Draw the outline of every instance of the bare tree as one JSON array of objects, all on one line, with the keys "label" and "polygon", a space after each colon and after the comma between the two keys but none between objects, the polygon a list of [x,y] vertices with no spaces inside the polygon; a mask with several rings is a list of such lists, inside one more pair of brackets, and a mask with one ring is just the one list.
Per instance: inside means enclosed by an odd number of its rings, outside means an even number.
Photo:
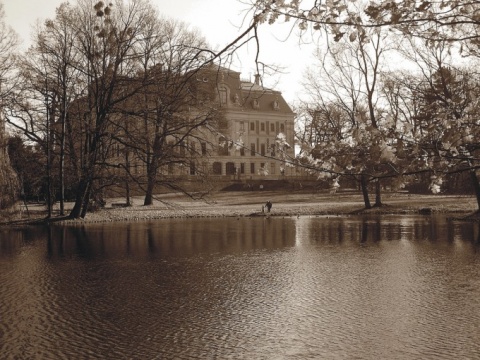
[{"label": "bare tree", "polygon": [[79,55],[74,47],[75,41],[75,33],[70,31],[70,22],[72,21],[71,8],[66,4],[62,4],[57,10],[55,21],[47,21],[41,31],[37,34],[36,51],[41,54],[45,60],[48,70],[52,75],[52,85],[53,95],[56,99],[57,109],[53,109],[59,113],[56,117],[55,132],[55,140],[58,144],[59,152],[60,194],[60,215],[64,215],[65,185],[65,166],[68,107],[73,100],[80,95],[82,89],[77,86],[77,77],[80,76],[80,71],[71,65],[78,62]]},{"label": "bare tree", "polygon": [[126,3],[118,0],[113,7],[112,3],[106,6],[102,2],[94,3],[89,0],[82,0],[75,9],[76,19],[72,24],[76,37],[77,50],[81,55],[80,68],[86,81],[87,96],[81,100],[76,115],[81,117],[83,132],[81,155],[79,165],[80,173],[75,204],[70,214],[71,217],[84,217],[88,209],[91,198],[100,194],[95,181],[102,178],[102,170],[106,164],[107,151],[111,137],[109,133],[110,120],[116,106],[137,92],[139,87],[135,83],[129,81],[136,73],[138,69],[136,65],[138,56],[135,45],[142,35],[141,30],[152,9],[146,2],[141,1]]},{"label": "bare tree", "polygon": [[127,136],[127,146],[146,169],[145,205],[152,204],[154,191],[157,184],[173,189],[186,192],[179,181],[172,176],[164,169],[181,166],[189,168],[195,160],[194,154],[201,146],[194,146],[203,131],[208,131],[207,124],[213,125],[214,119],[218,111],[213,105],[212,98],[214,97],[212,83],[207,88],[198,86],[198,77],[211,55],[205,40],[196,32],[189,29],[186,24],[171,20],[160,20],[152,19],[142,40],[137,44],[139,48],[138,52],[143,54],[139,62],[141,69],[138,80],[143,85],[134,106],[127,106],[125,110],[130,113],[129,132],[124,132]]}]

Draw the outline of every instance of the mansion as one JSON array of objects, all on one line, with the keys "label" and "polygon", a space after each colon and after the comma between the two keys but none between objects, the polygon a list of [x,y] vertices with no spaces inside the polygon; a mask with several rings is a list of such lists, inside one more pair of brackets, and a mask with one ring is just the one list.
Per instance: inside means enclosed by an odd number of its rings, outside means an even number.
[{"label": "mansion", "polygon": [[[173,149],[173,154],[177,154],[179,162],[160,167],[159,172],[165,176],[181,176],[194,177],[200,174],[207,174],[217,179],[226,181],[233,180],[242,181],[262,179],[279,180],[296,174],[296,168],[287,165],[293,164],[294,154],[294,113],[279,92],[262,86],[258,74],[254,82],[242,80],[239,73],[222,67],[209,67],[196,73],[192,81],[197,84],[196,89],[206,89],[211,102],[221,115],[208,130],[202,125],[180,142],[170,137],[167,148]],[[131,175],[142,177],[146,172],[145,161],[138,158],[129,165]],[[189,160],[188,156],[193,153],[196,155]]]},{"label": "mansion", "polygon": [[[281,92],[262,87],[259,75],[255,76],[254,82],[242,80],[239,73],[222,67],[211,66],[194,74],[191,81],[196,84],[194,88],[208,96],[210,105],[217,109],[217,119],[212,122],[212,126],[200,126],[179,141],[179,136],[166,138],[165,148],[164,152],[174,159],[171,163],[160,165],[158,172],[165,177],[188,177],[192,179],[201,174],[207,174],[219,180],[229,181],[268,180],[279,180],[298,175],[296,167],[290,165],[294,163],[294,122],[295,114],[282,96]],[[132,156],[126,166],[131,175],[140,179],[147,173],[147,161],[141,156]],[[125,164],[124,151],[121,145],[111,147],[110,163]],[[184,118],[193,115],[190,109],[187,113],[179,116]],[[134,143],[141,144],[145,141],[139,138]],[[137,120],[131,119],[132,124]]]},{"label": "mansion", "polygon": [[[254,83],[242,80],[239,73],[221,67],[217,76],[197,80],[206,81],[216,81],[216,99],[224,111],[225,125],[219,127],[216,141],[219,145],[217,153],[213,152],[208,160],[214,175],[221,175],[240,180],[254,179],[266,177],[273,180],[295,175],[295,167],[285,166],[294,159],[294,119],[295,115],[282,96],[281,92],[266,88],[261,85],[260,76],[256,74]],[[231,146],[221,142],[230,138]]]}]

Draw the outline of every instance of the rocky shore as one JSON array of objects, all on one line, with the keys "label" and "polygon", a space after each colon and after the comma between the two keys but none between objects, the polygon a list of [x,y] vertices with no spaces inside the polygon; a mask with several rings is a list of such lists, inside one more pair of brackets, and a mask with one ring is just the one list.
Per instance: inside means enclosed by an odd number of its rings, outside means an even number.
[{"label": "rocky shore", "polygon": [[[125,206],[125,199],[108,199],[105,208],[95,212],[88,213],[84,219],[66,220],[60,220],[66,224],[80,224],[104,222],[151,220],[169,218],[217,217],[276,216],[304,216],[370,214],[374,213],[387,214],[444,213],[456,217],[466,217],[476,211],[476,199],[471,196],[417,195],[402,193],[385,193],[382,199],[383,206],[365,210],[363,200],[360,194],[356,192],[348,192],[333,194],[328,193],[282,192],[253,191],[251,192],[219,192],[210,195],[201,200],[194,200],[179,194],[167,194],[156,197],[153,205],[143,206],[143,197],[135,197],[131,199],[131,206]],[[21,212],[22,219],[26,221],[45,218],[45,206],[33,205]],[[263,207],[269,199],[274,204],[269,214]],[[72,204],[66,204],[67,212]]]}]

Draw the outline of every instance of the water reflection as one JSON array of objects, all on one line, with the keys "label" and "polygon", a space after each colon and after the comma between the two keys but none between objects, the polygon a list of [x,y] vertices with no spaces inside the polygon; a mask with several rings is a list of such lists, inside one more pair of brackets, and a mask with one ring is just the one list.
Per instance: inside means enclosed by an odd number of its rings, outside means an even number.
[{"label": "water reflection", "polygon": [[236,253],[261,249],[276,249],[288,246],[298,246],[305,242],[341,244],[345,242],[366,243],[377,243],[383,240],[394,241],[398,240],[411,241],[446,241],[461,246],[466,241],[472,244],[480,244],[480,223],[448,221],[444,217],[392,216],[366,218],[362,217],[309,217],[274,219],[179,219],[149,222],[110,224],[99,224],[83,226],[60,226],[44,227],[40,226],[0,230],[0,256],[10,256],[16,253],[25,245],[47,239],[47,255],[52,258],[77,256],[83,258],[130,256],[142,258],[160,256],[189,256],[193,254],[217,252]]},{"label": "water reflection", "polygon": [[395,241],[399,240],[414,241],[445,241],[449,242],[462,241],[467,241],[473,244],[480,244],[480,222],[460,222],[447,219],[443,216],[422,217],[416,216],[386,216],[362,217],[307,217],[299,218],[296,222],[297,246],[301,241],[316,242],[327,242],[340,244],[344,242],[367,243],[377,243],[381,241]]},{"label": "water reflection", "polygon": [[124,359],[192,359],[196,358],[275,359],[339,359],[352,358],[363,359],[386,358],[405,359],[480,358],[480,255],[478,251],[479,224],[447,221],[440,217],[393,217],[323,217],[232,219],[182,219],[126,224],[104,224],[87,226],[14,229],[0,232],[0,353],[4,359]]},{"label": "water reflection", "polygon": [[193,254],[210,253],[236,253],[261,249],[267,249],[271,250],[293,245],[294,235],[293,219],[287,218],[274,223],[271,218],[258,220],[256,219],[242,218],[240,219],[180,219],[129,224],[108,224],[80,227],[56,227],[51,229],[48,236],[48,253],[50,257],[73,256],[79,256],[85,258],[129,256],[134,257],[150,257],[189,256]]}]

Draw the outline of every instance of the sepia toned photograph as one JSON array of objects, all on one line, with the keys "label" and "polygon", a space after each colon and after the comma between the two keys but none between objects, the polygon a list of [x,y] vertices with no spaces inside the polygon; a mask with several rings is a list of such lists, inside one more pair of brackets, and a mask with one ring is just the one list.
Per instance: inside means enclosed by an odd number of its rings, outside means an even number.
[{"label": "sepia toned photograph", "polygon": [[371,0],[0,0],[0,360],[122,359],[375,360],[480,359],[480,71],[480,1]]}]

